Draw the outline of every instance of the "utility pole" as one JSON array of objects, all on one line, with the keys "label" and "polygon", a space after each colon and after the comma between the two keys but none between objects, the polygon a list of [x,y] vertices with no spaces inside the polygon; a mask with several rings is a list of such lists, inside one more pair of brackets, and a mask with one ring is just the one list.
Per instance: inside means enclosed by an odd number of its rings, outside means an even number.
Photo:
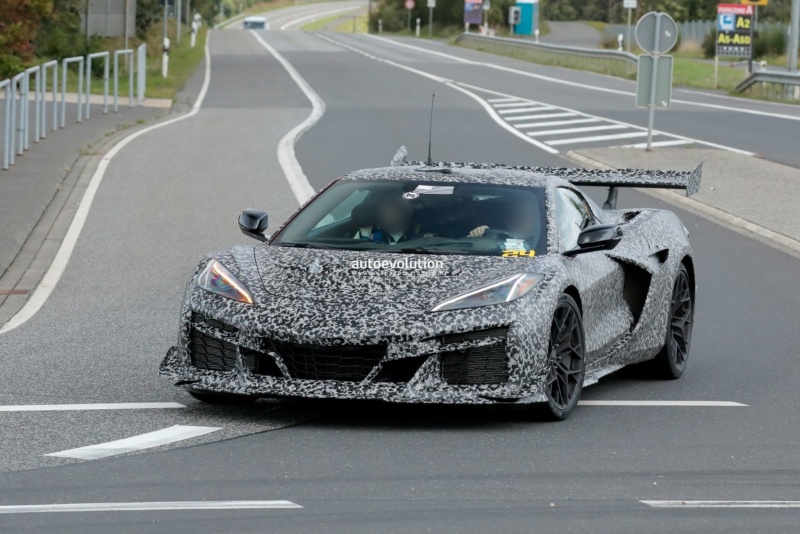
[{"label": "utility pole", "polygon": [[[129,49],[129,17],[130,5],[129,0],[125,0],[124,5],[125,12],[124,17],[124,49]],[[126,66],[127,64],[128,56],[125,54]]]},{"label": "utility pole", "polygon": [[800,34],[800,0],[793,0],[791,7],[791,17],[789,47],[787,57],[788,55],[788,68],[789,72],[798,72],[798,34]]},{"label": "utility pole", "polygon": [[91,0],[85,0],[85,27],[86,47],[87,55],[89,52],[89,44],[90,40],[89,25],[89,20],[90,4]]},{"label": "utility pole", "polygon": [[181,23],[182,13],[182,5],[181,0],[176,0],[176,8],[175,12],[176,18],[176,44],[179,46],[181,42],[181,29],[182,21]]}]

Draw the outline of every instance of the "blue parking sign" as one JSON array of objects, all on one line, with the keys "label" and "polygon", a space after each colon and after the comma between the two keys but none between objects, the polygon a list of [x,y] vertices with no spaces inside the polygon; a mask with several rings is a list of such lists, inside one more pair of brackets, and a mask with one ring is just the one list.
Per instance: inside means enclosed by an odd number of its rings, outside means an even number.
[{"label": "blue parking sign", "polygon": [[735,15],[731,14],[720,14],[718,17],[718,31],[735,31]]}]

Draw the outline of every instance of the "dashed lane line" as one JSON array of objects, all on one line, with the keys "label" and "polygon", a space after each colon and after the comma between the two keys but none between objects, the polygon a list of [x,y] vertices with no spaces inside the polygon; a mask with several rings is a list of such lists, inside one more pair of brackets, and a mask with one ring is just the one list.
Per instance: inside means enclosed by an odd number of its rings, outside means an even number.
[{"label": "dashed lane line", "polygon": [[0,406],[0,412],[34,412],[57,411],[91,411],[114,410],[167,409],[185,408],[186,406],[182,404],[174,402],[147,402],[143,403],[104,403],[70,404],[38,405],[12,405]]},{"label": "dashed lane line", "polygon": [[780,500],[769,501],[765,500],[741,500],[737,501],[731,500],[640,500],[640,502],[654,508],[762,508],[766,509],[783,508],[800,508],[800,501]]},{"label": "dashed lane line", "polygon": [[39,505],[22,505],[0,506],[0,514],[48,513],[67,512],[102,512],[125,511],[158,511],[181,510],[230,510],[253,509],[298,509],[303,507],[291,501],[285,500],[265,500],[261,501],[183,501],[149,502],[118,502],[96,503],[49,504]]},{"label": "dashed lane line", "polygon": [[222,430],[218,427],[188,426],[176,425],[164,429],[119,440],[46,454],[45,456],[79,459],[87,460],[98,459],[160,446]]},{"label": "dashed lane line", "polygon": [[736,402],[726,401],[709,401],[687,400],[581,400],[578,404],[582,406],[624,406],[647,407],[747,407],[748,405]]}]

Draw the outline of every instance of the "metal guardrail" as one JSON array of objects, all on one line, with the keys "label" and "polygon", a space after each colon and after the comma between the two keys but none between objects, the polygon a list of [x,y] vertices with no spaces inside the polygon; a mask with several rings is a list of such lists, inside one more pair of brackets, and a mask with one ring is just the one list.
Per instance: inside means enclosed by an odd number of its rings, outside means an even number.
[{"label": "metal guardrail", "polygon": [[753,73],[735,87],[735,92],[740,93],[752,88],[751,92],[757,96],[767,96],[771,98],[776,98],[788,100],[800,100],[800,73],[795,73],[779,71],[762,70]]},{"label": "metal guardrail", "polygon": [[53,123],[52,130],[55,131],[58,129],[58,107],[57,102],[58,60],[52,60],[41,65],[42,78],[42,82],[41,86],[43,94],[41,105],[42,112],[41,121],[41,138],[45,138],[47,130],[46,97],[47,75],[48,69],[52,67],[53,71],[52,92],[52,106]]},{"label": "metal guardrail", "polygon": [[[31,123],[33,127],[34,144],[47,136],[47,71],[52,68],[52,131],[66,127],[66,101],[68,65],[77,63],[77,122],[90,118],[91,76],[91,59],[104,58],[104,71],[103,112],[108,113],[109,89],[109,64],[111,53],[107,51],[87,55],[64,58],[59,69],[57,59],[33,66],[9,79],[0,80],[0,89],[4,102],[0,135],[2,139],[2,150],[0,154],[0,169],[7,170],[15,163],[15,156],[20,156],[29,149]],[[129,108],[134,106],[134,70],[137,75],[137,104],[141,105],[144,98],[146,79],[146,47],[143,43],[139,48],[135,57],[132,49],[114,51],[114,112],[118,111],[119,68],[118,59],[121,54],[129,59]],[[59,112],[57,98],[59,74],[61,78],[61,107]],[[33,102],[33,117],[31,120],[31,98]],[[33,77],[33,95],[31,95],[31,77]],[[86,84],[84,93],[84,80]]]},{"label": "metal guardrail", "polygon": [[12,136],[10,115],[11,111],[12,92],[11,89],[11,81],[7,79],[0,81],[0,89],[4,89],[4,108],[3,141],[2,163],[1,168],[6,171],[9,167],[10,155],[10,137]]},{"label": "metal guardrail", "polygon": [[87,55],[86,80],[86,99],[87,103],[85,119],[90,119],[90,111],[91,105],[90,101],[92,74],[92,59],[99,58],[103,58],[104,62],[104,74],[103,78],[104,84],[104,97],[103,112],[105,115],[108,111],[109,67],[109,63],[110,55],[108,51],[103,52],[92,53]]},{"label": "metal guardrail", "polygon": [[614,50],[586,48],[549,44],[516,38],[492,37],[467,33],[462,33],[456,39],[457,43],[480,46],[486,51],[490,52],[494,51],[503,52],[538,63],[553,64],[611,74],[628,76],[636,73],[638,57],[628,52]]}]

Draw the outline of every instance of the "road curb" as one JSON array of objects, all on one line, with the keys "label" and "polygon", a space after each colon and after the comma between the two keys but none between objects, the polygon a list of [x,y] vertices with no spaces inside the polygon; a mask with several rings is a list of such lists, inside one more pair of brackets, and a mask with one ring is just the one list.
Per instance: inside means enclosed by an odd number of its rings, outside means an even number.
[{"label": "road curb", "polygon": [[[658,198],[666,202],[683,208],[695,214],[717,223],[723,224],[744,235],[755,238],[762,242],[796,257],[800,257],[800,241],[791,238],[720,209],[711,206],[668,190],[635,188],[639,192]],[[579,164],[597,168],[614,170],[614,168],[601,161],[579,154],[573,151],[569,151],[564,156]]]}]

